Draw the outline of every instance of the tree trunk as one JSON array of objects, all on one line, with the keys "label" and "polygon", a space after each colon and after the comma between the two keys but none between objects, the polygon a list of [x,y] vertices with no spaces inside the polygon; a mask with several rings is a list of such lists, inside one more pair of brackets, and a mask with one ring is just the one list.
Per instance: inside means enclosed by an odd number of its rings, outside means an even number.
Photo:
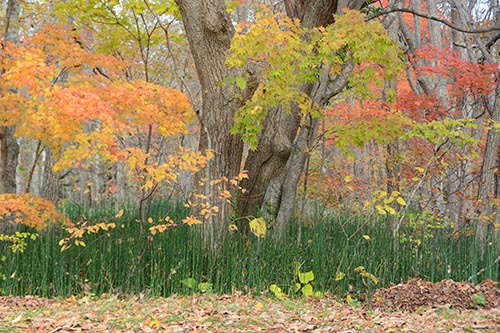
[{"label": "tree trunk", "polygon": [[[232,135],[230,132],[234,124],[234,113],[242,105],[241,101],[231,95],[230,89],[222,84],[231,74],[225,62],[235,30],[228,14],[223,0],[203,0],[199,1],[183,0],[177,0],[200,82],[202,91],[202,107],[198,115],[201,127],[199,146],[200,151],[211,149],[215,155],[206,169],[206,175],[208,180],[224,177],[230,178],[239,175],[243,150],[243,143],[240,137]],[[223,203],[218,215],[205,223],[205,240],[216,247],[222,240],[227,230],[226,226],[232,213],[231,205]],[[216,200],[219,192],[215,187],[207,186],[205,192]]]},{"label": "tree trunk", "polygon": [[[202,89],[203,106],[199,113],[201,128],[199,149],[213,148],[216,157],[210,163],[207,172],[208,179],[213,179],[225,176],[229,178],[239,173],[243,150],[243,144],[240,138],[229,134],[234,124],[233,118],[235,111],[246,101],[233,98],[227,88],[220,84],[225,79],[236,74],[230,72],[225,63],[225,59],[235,31],[225,7],[225,2],[221,0],[203,0],[197,1],[177,0]],[[300,118],[297,108],[292,108],[296,111],[287,115],[280,107],[270,111],[262,132],[257,150],[250,152],[245,163],[250,179],[241,185],[249,191],[238,201],[239,214],[243,216],[250,214],[261,205],[268,188],[274,188],[276,195],[280,218],[280,226],[288,223],[292,216],[296,187],[304,166],[308,144],[315,133],[315,121],[300,127]],[[315,1],[287,0],[285,3],[289,16],[301,19],[302,24],[307,27],[326,26],[334,22],[334,15],[344,8],[360,9],[366,2],[362,0],[349,1],[341,0],[319,0]],[[206,223],[206,235],[213,242],[219,242],[223,237],[225,224],[231,212],[229,205],[225,205],[216,220]],[[329,90],[322,86],[322,93],[314,97],[315,102],[324,101]],[[243,96],[250,97],[258,84],[249,84]],[[318,92],[318,84],[314,90],[312,85],[305,85],[303,90],[310,94]],[[215,189],[207,188],[211,195],[217,195]],[[281,207],[281,198],[286,198]]]},{"label": "tree trunk", "polygon": [[[280,108],[270,111],[266,120],[266,124],[259,136],[259,145],[257,150],[250,152],[246,160],[245,167],[249,174],[249,179],[242,183],[242,187],[246,189],[247,193],[243,195],[239,203],[239,213],[243,215],[253,214],[257,209],[261,208],[267,218],[275,218],[278,232],[282,232],[293,217],[297,188],[307,157],[307,152],[314,138],[317,127],[317,119],[309,119],[306,124],[301,125],[299,111],[297,107],[292,107],[292,111],[289,115]],[[285,2],[288,17],[301,18],[302,24],[306,27],[326,26],[334,23],[333,15],[339,13],[342,8],[360,9],[363,5],[364,1],[354,1],[350,2],[325,0],[308,2],[302,7],[303,0],[291,0]],[[301,90],[308,94],[317,105],[323,105],[331,96],[341,91],[347,82],[347,77],[352,68],[350,63],[340,76],[331,82],[329,86],[325,82],[314,85],[304,85]]]},{"label": "tree trunk", "polygon": [[56,204],[63,196],[62,190],[63,186],[61,176],[61,172],[53,172],[54,159],[52,153],[50,149],[45,149],[43,161],[43,173],[41,195],[43,198],[51,201]]},{"label": "tree trunk", "polygon": [[[499,212],[495,212],[491,202],[495,197],[495,175],[498,171],[499,165],[498,160],[500,140],[500,134],[497,129],[493,128],[488,131],[481,172],[480,181],[478,189],[478,197],[480,214],[476,232],[476,238],[483,254],[488,236],[488,227],[499,218],[493,214]],[[494,124],[500,122],[500,80],[498,80],[495,92],[494,100],[494,104],[491,116],[491,120]],[[500,75],[499,69],[498,75]]]},{"label": "tree trunk", "polygon": [[[14,127],[8,126],[0,126],[0,193],[16,193],[16,175],[17,163],[19,152],[19,147],[14,135]],[[20,1],[16,0],[9,0],[7,5],[4,41],[2,48],[2,52],[7,46],[7,42],[13,43],[17,44],[19,39],[19,18],[21,6]]]}]

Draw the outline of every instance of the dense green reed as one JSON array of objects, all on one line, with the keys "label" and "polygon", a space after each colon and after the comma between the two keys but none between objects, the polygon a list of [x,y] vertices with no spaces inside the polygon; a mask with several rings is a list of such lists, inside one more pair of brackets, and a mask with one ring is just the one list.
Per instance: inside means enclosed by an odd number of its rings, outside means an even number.
[{"label": "dense green reed", "polygon": [[[119,219],[113,218],[117,210],[104,207],[83,213],[73,206],[67,206],[64,211],[75,220],[85,217],[89,223],[116,222],[116,229],[84,236],[85,247],[74,246],[62,252],[58,242],[67,235],[60,227],[52,227],[42,232],[37,240],[28,240],[28,246],[23,253],[12,253],[4,243],[0,243],[0,271],[4,278],[0,280],[0,294],[32,294],[51,297],[75,294],[100,295],[104,293],[143,293],[149,295],[165,295],[193,292],[182,281],[190,277],[199,282],[208,282],[215,293],[226,293],[237,290],[253,293],[266,292],[271,284],[277,284],[288,294],[297,280],[296,270],[314,272],[314,288],[343,297],[348,293],[357,298],[364,299],[376,288],[418,277],[433,281],[450,278],[459,281],[481,282],[485,279],[500,280],[499,242],[488,244],[483,259],[474,241],[474,235],[465,233],[453,237],[451,228],[446,226],[433,227],[427,223],[417,223],[408,218],[396,235],[387,232],[386,221],[377,217],[372,219],[343,213],[302,225],[301,239],[297,240],[298,226],[294,225],[280,241],[273,239],[271,230],[266,238],[259,239],[253,235],[245,237],[238,233],[230,234],[216,253],[208,251],[201,235],[200,227],[179,226],[154,236],[140,234],[137,209],[125,207],[125,214]],[[182,206],[159,202],[152,205],[148,213],[155,221],[167,215],[178,221],[188,212]],[[377,285],[354,270],[360,266],[380,280]]]}]

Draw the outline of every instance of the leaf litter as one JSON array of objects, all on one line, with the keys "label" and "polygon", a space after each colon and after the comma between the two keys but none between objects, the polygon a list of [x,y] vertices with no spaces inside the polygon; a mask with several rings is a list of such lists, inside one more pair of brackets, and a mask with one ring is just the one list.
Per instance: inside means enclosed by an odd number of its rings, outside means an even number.
[{"label": "leaf litter", "polygon": [[339,333],[370,332],[500,332],[500,292],[497,283],[490,281],[477,285],[446,280],[438,283],[425,282],[418,279],[412,279],[406,283],[376,291],[364,306],[352,306],[339,302],[335,298],[327,296],[320,300],[309,298],[279,300],[269,297],[254,297],[236,292],[231,295],[216,295],[212,294],[184,296],[176,295],[166,298],[154,298],[112,295],[104,295],[97,299],[88,296],[63,299],[49,299],[32,296],[0,296],[0,332],[141,332],[145,333],[162,332],[304,332],[335,332]]}]

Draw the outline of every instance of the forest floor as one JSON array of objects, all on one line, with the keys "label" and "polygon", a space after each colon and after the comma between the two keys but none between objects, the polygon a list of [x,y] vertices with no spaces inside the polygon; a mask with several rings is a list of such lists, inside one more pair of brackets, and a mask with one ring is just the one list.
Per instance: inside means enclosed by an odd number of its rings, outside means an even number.
[{"label": "forest floor", "polygon": [[31,296],[0,296],[0,332],[205,332],[397,332],[500,332],[500,290],[495,283],[490,281],[480,285],[458,283],[448,280],[434,284],[412,279],[407,283],[380,290],[373,295],[370,307],[357,303],[350,305],[336,301],[333,297],[326,297],[320,300],[306,299],[289,299],[280,301],[270,297],[254,297],[237,293],[230,295],[214,295],[172,296],[168,298],[155,298],[109,295],[94,299],[88,296],[78,298],[58,299],[48,299]]}]

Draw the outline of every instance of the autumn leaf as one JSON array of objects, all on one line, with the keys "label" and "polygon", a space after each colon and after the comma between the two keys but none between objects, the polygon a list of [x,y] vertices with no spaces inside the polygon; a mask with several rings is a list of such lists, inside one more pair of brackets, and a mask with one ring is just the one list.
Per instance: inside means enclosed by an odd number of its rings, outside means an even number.
[{"label": "autumn leaf", "polygon": [[255,218],[250,221],[249,224],[251,232],[256,236],[260,238],[260,237],[264,238],[266,236],[267,230],[266,222],[263,217],[258,217],[260,218]]},{"label": "autumn leaf", "polygon": [[123,216],[124,212],[124,211],[122,208],[115,216],[115,218],[119,218]]},{"label": "autumn leaf", "polygon": [[182,220],[183,223],[188,225],[190,226],[198,224],[202,224],[203,222],[191,215]]}]

